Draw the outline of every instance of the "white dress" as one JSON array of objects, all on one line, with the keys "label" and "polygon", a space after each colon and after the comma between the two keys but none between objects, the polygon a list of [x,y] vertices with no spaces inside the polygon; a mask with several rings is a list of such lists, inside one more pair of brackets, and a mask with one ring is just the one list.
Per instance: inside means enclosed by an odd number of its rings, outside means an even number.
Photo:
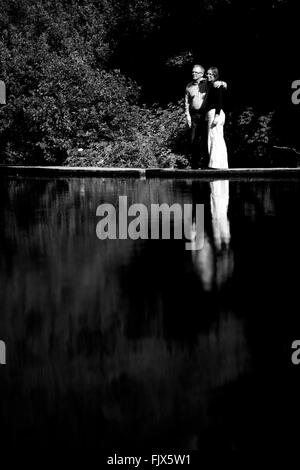
[{"label": "white dress", "polygon": [[208,166],[211,168],[217,168],[224,169],[228,168],[228,160],[226,143],[225,143],[223,131],[225,120],[225,115],[222,109],[220,112],[218,125],[212,126],[213,121],[215,116],[215,109],[212,109],[207,112],[208,134],[208,146],[209,162]]},{"label": "white dress", "polygon": [[223,246],[228,246],[230,242],[231,235],[230,234],[230,226],[228,217],[229,195],[229,180],[219,180],[210,182],[210,186],[211,192],[210,202],[212,221],[213,233],[215,245],[219,250]]}]

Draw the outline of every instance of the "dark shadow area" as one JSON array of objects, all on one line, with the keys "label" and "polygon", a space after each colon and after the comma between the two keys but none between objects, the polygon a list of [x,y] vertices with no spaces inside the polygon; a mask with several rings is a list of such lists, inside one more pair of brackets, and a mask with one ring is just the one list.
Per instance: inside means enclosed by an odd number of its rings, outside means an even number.
[{"label": "dark shadow area", "polygon": [[[7,365],[0,368],[1,444],[12,453],[22,448],[25,455],[34,449],[35,457],[40,450],[57,457],[60,451],[72,461],[81,455],[93,456],[123,449],[148,452],[152,450],[197,451],[203,460],[214,462],[221,456],[227,463],[251,455],[257,458],[272,458],[291,451],[297,437],[299,381],[297,367],[292,365],[290,347],[300,328],[297,310],[299,249],[299,226],[296,214],[300,188],[296,181],[260,182],[176,180],[94,179],[44,180],[20,178],[1,178],[1,189],[7,196],[2,210],[0,266],[1,302],[0,332],[7,345]],[[154,203],[204,204],[204,243],[201,250],[187,251],[183,240],[98,240],[95,233],[97,205],[108,201],[117,207],[119,194],[128,195],[128,205],[140,201],[148,207]]]}]

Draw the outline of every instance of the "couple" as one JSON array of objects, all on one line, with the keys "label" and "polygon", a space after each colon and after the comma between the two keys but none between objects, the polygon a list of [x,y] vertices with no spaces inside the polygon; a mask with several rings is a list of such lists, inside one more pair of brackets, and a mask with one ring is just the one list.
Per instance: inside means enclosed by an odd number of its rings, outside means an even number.
[{"label": "couple", "polygon": [[208,167],[213,168],[228,168],[227,150],[223,133],[223,128],[225,120],[225,115],[223,109],[223,93],[225,88],[227,88],[227,84],[219,80],[219,73],[216,67],[209,68],[204,79],[205,69],[200,65],[194,65],[192,72],[193,80],[187,85],[185,93],[185,113],[188,125],[191,130],[191,165],[193,169],[207,166],[205,155],[207,155],[207,149],[209,158]]}]

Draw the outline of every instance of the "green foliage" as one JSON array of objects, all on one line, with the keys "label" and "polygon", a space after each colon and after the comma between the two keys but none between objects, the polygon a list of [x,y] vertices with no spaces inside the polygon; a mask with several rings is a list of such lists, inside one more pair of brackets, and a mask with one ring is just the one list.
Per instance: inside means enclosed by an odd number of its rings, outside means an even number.
[{"label": "green foliage", "polygon": [[8,104],[0,110],[0,138],[3,162],[32,164],[39,163],[57,163],[98,164],[102,161],[111,165],[125,166],[175,165],[176,159],[168,146],[179,123],[170,121],[175,111],[169,115],[167,110],[148,109],[138,106],[140,89],[135,82],[126,78],[117,70],[108,70],[107,63],[114,49],[114,32],[120,27],[124,35],[130,34],[139,23],[141,35],[155,27],[153,18],[150,14],[150,2],[155,10],[154,2],[148,1],[115,2],[86,0],[70,2],[43,0],[31,0],[27,3],[17,0],[8,3],[1,1],[2,11],[0,37],[0,58],[1,74],[8,87]]},{"label": "green foliage", "polygon": [[[0,147],[2,163],[91,165],[103,166],[188,167],[188,134],[181,101],[163,107],[158,104],[146,107],[141,104],[141,87],[132,79],[128,78],[116,68],[126,61],[133,64],[137,71],[141,64],[135,62],[134,49],[140,47],[139,54],[147,66],[148,55],[143,53],[143,44],[160,45],[162,37],[171,37],[163,43],[170,51],[157,51],[167,70],[181,70],[193,60],[195,40],[193,30],[198,36],[199,24],[207,27],[235,6],[232,0],[196,2],[190,4],[195,6],[192,23],[183,21],[191,11],[183,5],[179,7],[169,0],[30,0],[26,2],[19,0],[0,0],[1,15],[0,22],[0,77],[7,84],[7,105],[0,108]],[[259,117],[251,107],[228,115],[225,132],[234,163],[238,162],[241,153],[251,153],[253,161],[266,151],[272,139],[272,112]],[[255,17],[262,7],[246,2],[245,10]],[[179,24],[189,29],[180,37],[181,45],[174,47],[172,38],[177,40]],[[273,1],[276,12],[284,4],[284,0]],[[190,38],[191,42],[187,42],[181,38]]]},{"label": "green foliage", "polygon": [[29,80],[31,87],[27,87],[26,76],[23,81],[23,89],[17,91],[21,94],[8,104],[1,112],[3,134],[9,135],[16,149],[25,153],[28,158],[43,160],[55,163],[55,161],[62,162],[67,155],[68,150],[75,146],[87,146],[93,142],[113,140],[117,134],[130,130],[131,124],[130,117],[132,104],[136,103],[139,95],[139,88],[131,81],[126,79],[117,72],[108,72],[95,70],[85,61],[74,54],[63,58],[53,52],[48,58],[39,74],[39,80]]},{"label": "green foliage", "polygon": [[[231,162],[233,166],[248,166],[254,165],[263,166],[268,163],[268,153],[273,142],[272,123],[274,112],[270,112],[259,116],[251,106],[245,109],[231,113],[227,116],[226,129],[226,137],[228,141],[230,149]],[[244,156],[244,161],[240,158]]]},{"label": "green foliage", "polygon": [[187,134],[182,107],[182,103],[175,105],[170,105],[164,109],[157,106],[150,108],[135,106],[131,106],[130,117],[130,126],[125,134],[123,132],[115,135],[115,139],[108,141],[94,142],[82,148],[74,148],[69,152],[69,156],[65,162],[70,165],[79,166],[91,165],[93,166],[146,167],[178,167],[187,166],[188,162],[184,154]]},{"label": "green foliage", "polygon": [[[16,26],[17,16],[3,33],[0,59],[4,79],[9,86],[8,105],[0,110],[0,127],[3,162],[34,164],[38,163],[80,165],[163,167],[186,166],[184,142],[186,138],[186,130],[181,102],[163,109],[156,105],[150,108],[139,105],[140,89],[134,81],[126,78],[117,70],[107,70],[100,66],[99,55],[105,58],[105,49],[102,54],[91,46],[91,31],[87,36],[88,40],[84,43],[82,25],[86,25],[95,7],[86,1],[77,16],[73,12],[72,23],[67,10],[62,10],[62,3],[55,4],[60,17],[56,22],[47,2],[32,4],[31,23],[25,11],[24,20]],[[91,20],[90,29],[100,31],[96,28]],[[14,9],[22,6],[15,1]],[[76,30],[72,29],[77,21],[79,26]],[[87,44],[87,49],[83,48],[81,44]]]},{"label": "green foliage", "polygon": [[33,0],[28,4],[15,0],[10,5],[2,4],[4,12],[0,40],[0,64],[3,78],[8,88],[8,105],[0,109],[0,141],[5,161],[14,161],[32,163],[42,162],[63,163],[69,152],[74,147],[87,146],[93,143],[110,141],[130,130],[131,106],[137,103],[139,96],[139,87],[132,81],[124,77],[117,71],[106,71],[104,65],[106,61],[109,48],[105,42],[108,6],[105,1],[99,3],[86,0],[65,6],[63,2],[37,1]]}]

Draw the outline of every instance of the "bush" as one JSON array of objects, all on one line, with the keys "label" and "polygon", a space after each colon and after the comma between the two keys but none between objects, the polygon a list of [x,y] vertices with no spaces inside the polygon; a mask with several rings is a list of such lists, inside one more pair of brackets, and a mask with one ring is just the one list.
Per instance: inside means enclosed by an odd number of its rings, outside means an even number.
[{"label": "bush", "polygon": [[[30,0],[28,4],[15,0],[8,4],[0,0],[3,12],[1,19],[0,56],[1,77],[7,85],[8,104],[0,110],[0,140],[2,163],[43,164],[109,165],[118,166],[174,166],[186,164],[183,145],[186,133],[183,117],[182,104],[170,105],[165,109],[155,106],[149,108],[139,105],[140,89],[134,81],[126,78],[117,70],[108,70],[108,62],[115,46],[112,34],[122,19],[123,6],[117,2],[111,4],[105,0],[98,3],[91,0],[83,0],[80,4],[72,1],[70,6],[61,2],[52,3],[48,0]],[[135,24],[136,17],[143,17],[142,28],[149,31],[156,27],[154,18],[160,15],[158,11],[152,18],[144,16],[145,5],[141,2],[133,2],[130,6],[131,27]]]},{"label": "bush", "polygon": [[182,102],[175,105],[170,105],[165,109],[155,106],[148,108],[136,106],[132,106],[130,112],[130,125],[124,133],[124,127],[122,127],[122,131],[115,135],[114,139],[110,141],[94,142],[84,148],[75,148],[70,151],[65,163],[69,165],[82,166],[88,165],[97,166],[142,167],[178,167],[187,166],[188,162],[184,154],[184,143],[186,139],[186,128],[182,106]]},{"label": "bush", "polygon": [[27,93],[23,92],[13,100],[11,96],[5,109],[1,110],[2,130],[2,142],[7,142],[5,150],[7,158],[11,158],[12,151],[22,154],[24,159],[29,163],[43,162],[48,163],[63,163],[71,149],[75,147],[87,147],[93,143],[101,141],[109,142],[122,132],[129,132],[131,125],[131,106],[137,102],[139,95],[139,89],[135,83],[125,78],[117,72],[109,72],[93,70],[89,64],[75,55],[63,59],[58,54],[52,53],[40,74],[38,83]]},{"label": "bush", "polygon": [[274,111],[264,115],[258,115],[251,106],[246,109],[228,113],[226,121],[225,133],[225,137],[228,144],[230,166],[239,167],[252,166],[264,166],[269,164],[269,154],[273,141],[272,122]]}]

